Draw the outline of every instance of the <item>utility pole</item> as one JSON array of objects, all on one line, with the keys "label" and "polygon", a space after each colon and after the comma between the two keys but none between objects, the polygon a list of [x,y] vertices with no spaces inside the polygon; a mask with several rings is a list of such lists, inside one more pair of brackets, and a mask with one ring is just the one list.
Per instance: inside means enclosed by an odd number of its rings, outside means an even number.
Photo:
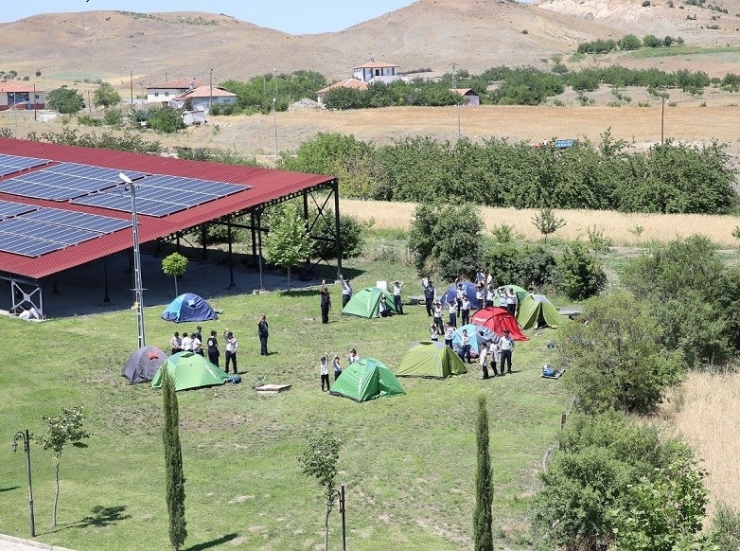
[{"label": "utility pole", "polygon": [[213,89],[212,80],[213,72],[213,68],[210,69],[209,85],[210,89],[209,108],[209,114],[212,109],[213,97]]},{"label": "utility pole", "polygon": [[133,100],[133,71],[130,71],[130,104],[133,108],[134,101]]},{"label": "utility pole", "polygon": [[452,85],[454,92],[457,96],[457,102],[456,107],[457,105],[458,125],[458,142],[461,138],[461,118],[460,103],[459,94],[457,90],[456,67],[455,63],[453,63],[452,68],[453,73],[452,74]]}]

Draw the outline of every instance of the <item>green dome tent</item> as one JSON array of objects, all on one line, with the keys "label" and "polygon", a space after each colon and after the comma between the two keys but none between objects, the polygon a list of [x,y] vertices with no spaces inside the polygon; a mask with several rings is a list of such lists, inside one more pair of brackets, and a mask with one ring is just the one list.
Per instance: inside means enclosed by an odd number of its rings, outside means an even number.
[{"label": "green dome tent", "polygon": [[561,316],[555,307],[544,295],[534,294],[528,296],[524,301],[520,303],[517,319],[523,329],[546,326],[553,328],[557,328],[561,321]]},{"label": "green dome tent", "polygon": [[397,313],[393,297],[389,292],[376,287],[367,287],[354,294],[342,311],[342,314],[353,315],[366,318],[380,317],[379,310],[380,297],[385,295],[387,305],[392,313]]},{"label": "green dome tent", "polygon": [[493,303],[495,307],[496,306],[500,306],[500,289],[505,289],[507,290],[512,289],[517,297],[520,306],[522,302],[523,302],[530,293],[522,287],[515,285],[504,285],[504,286],[497,288]]},{"label": "green dome tent", "polygon": [[446,378],[452,375],[462,374],[467,372],[465,365],[455,352],[449,347],[440,342],[417,342],[409,349],[402,359],[396,372],[398,377],[413,377]]},{"label": "green dome tent", "polygon": [[152,381],[152,388],[161,388],[163,376],[163,369],[167,369],[174,381],[176,391],[212,386],[224,384],[228,379],[228,375],[218,367],[211,363],[201,355],[183,351],[173,355],[164,363],[160,366]]},{"label": "green dome tent", "polygon": [[401,384],[389,368],[379,361],[371,358],[364,358],[345,368],[330,390],[330,394],[344,397],[361,402],[389,396],[405,394]]}]

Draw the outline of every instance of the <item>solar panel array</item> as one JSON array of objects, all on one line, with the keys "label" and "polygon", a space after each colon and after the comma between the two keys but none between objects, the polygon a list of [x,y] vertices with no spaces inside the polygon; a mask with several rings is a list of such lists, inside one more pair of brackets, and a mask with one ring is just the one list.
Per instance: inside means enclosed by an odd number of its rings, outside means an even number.
[{"label": "solar panel array", "polygon": [[[162,175],[151,175],[144,178],[136,183],[137,213],[157,217],[165,216],[227,196],[250,188],[247,186],[190,178]],[[130,193],[121,186],[98,193],[75,199],[72,203],[101,207],[129,212],[131,211],[131,204]]]},{"label": "solar panel array", "polygon": [[0,154],[0,177],[18,172],[22,170],[47,164],[52,161],[42,159],[4,154]]},{"label": "solar panel array", "polygon": [[131,222],[114,218],[90,214],[4,201],[0,201],[0,250],[29,257],[37,257],[47,253],[81,243],[131,226]]},{"label": "solar panel array", "polygon": [[[59,201],[64,201],[85,195],[121,184],[118,170],[73,163],[62,163],[0,181],[0,191],[26,197]],[[146,173],[132,172],[126,174],[133,180],[144,177]]]}]

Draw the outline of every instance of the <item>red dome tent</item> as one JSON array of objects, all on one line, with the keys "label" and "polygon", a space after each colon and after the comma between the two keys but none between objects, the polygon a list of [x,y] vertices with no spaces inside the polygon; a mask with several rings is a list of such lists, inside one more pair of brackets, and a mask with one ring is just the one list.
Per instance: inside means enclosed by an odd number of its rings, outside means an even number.
[{"label": "red dome tent", "polygon": [[517,320],[507,310],[497,307],[486,307],[476,312],[471,319],[471,323],[484,326],[490,329],[499,335],[503,335],[505,329],[509,331],[511,337],[516,341],[523,341],[529,339],[521,333]]}]

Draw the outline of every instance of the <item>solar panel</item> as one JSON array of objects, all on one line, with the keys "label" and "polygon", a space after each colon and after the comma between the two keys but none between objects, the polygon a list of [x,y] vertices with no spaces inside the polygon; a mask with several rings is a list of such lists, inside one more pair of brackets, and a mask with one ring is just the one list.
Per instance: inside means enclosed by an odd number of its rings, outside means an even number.
[{"label": "solar panel", "polygon": [[26,204],[0,200],[0,219],[16,216],[33,211],[37,209],[35,206]]},{"label": "solar panel", "polygon": [[[105,208],[127,212],[131,212],[131,201],[130,197],[120,195],[116,193],[108,192],[80,198],[73,201],[74,204],[78,204],[103,207]],[[139,199],[137,193],[137,213],[157,217],[161,217],[187,208],[187,205],[175,204],[149,199]]]},{"label": "solar panel", "polygon": [[180,177],[165,175],[154,175],[146,177],[141,183],[142,187],[163,188],[173,189],[182,191],[183,193],[192,192],[208,195],[215,197],[224,197],[236,193],[245,189],[245,186],[233,184],[197,179]]},{"label": "solar panel", "polygon": [[27,220],[23,217],[18,217],[0,221],[0,232],[16,235],[20,237],[31,237],[55,242],[65,246],[82,242],[99,236],[101,234],[88,230],[76,229],[59,225]]},{"label": "solar panel", "polygon": [[27,169],[46,164],[50,162],[49,160],[4,154],[0,154],[0,177]]},{"label": "solar panel", "polygon": [[116,184],[122,183],[118,175],[122,172],[125,173],[130,179],[134,181],[144,177],[147,173],[117,169],[113,169],[75,163],[60,163],[43,169],[37,172],[44,173],[62,174],[82,178],[86,178]]},{"label": "solar panel", "polygon": [[18,235],[0,232],[0,250],[11,253],[32,257],[37,257],[49,252],[64,248],[65,245],[31,237],[25,237],[20,241]]},{"label": "solar panel", "polygon": [[38,222],[44,222],[72,228],[82,229],[104,234],[111,233],[126,228],[131,227],[131,222],[110,217],[51,208],[41,208],[22,217],[23,220],[30,220]]},{"label": "solar panel", "polygon": [[17,177],[4,181],[0,181],[0,191],[25,197],[62,201],[85,194],[86,192],[58,186],[54,186],[26,180],[21,177]]}]

